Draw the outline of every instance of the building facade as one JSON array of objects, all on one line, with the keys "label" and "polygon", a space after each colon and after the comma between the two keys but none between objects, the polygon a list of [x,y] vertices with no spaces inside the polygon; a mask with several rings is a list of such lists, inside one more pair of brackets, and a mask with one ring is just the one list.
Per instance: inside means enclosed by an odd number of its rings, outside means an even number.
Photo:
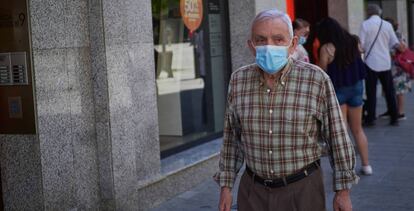
[{"label": "building facade", "polygon": [[[313,5],[303,5],[305,1],[265,0],[87,0],[63,1],[59,0],[5,0],[0,3],[0,138],[1,207],[5,210],[146,210],[211,177],[217,168],[227,85],[231,72],[241,66],[254,62],[254,58],[247,48],[246,42],[250,32],[249,25],[256,13],[264,9],[274,7],[290,12],[291,16],[318,20],[320,14],[329,15],[337,19],[352,32],[357,32],[364,17],[364,2],[357,0],[331,0],[319,1],[325,11],[308,13],[302,9]],[[382,0],[384,11],[398,18],[407,37],[412,38],[412,22],[407,21],[411,15],[408,4],[413,8],[413,2],[400,0],[391,1]]]}]

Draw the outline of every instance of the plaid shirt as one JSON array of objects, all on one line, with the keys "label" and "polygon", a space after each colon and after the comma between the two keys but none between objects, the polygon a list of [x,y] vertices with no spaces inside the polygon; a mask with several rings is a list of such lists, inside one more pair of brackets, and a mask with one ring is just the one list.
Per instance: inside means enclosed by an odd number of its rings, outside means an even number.
[{"label": "plaid shirt", "polygon": [[223,145],[220,156],[219,171],[214,177],[221,187],[225,186],[232,188],[237,174],[245,160],[250,169],[262,178],[271,179],[284,177],[295,173],[311,163],[322,157],[323,147],[321,143],[325,142],[329,149],[329,153],[334,174],[334,190],[350,189],[359,180],[354,171],[355,163],[355,153],[344,123],[334,89],[328,75],[319,68],[311,64],[290,60],[272,89],[267,87],[261,70],[254,64],[240,68],[232,74],[229,87],[224,129]]}]

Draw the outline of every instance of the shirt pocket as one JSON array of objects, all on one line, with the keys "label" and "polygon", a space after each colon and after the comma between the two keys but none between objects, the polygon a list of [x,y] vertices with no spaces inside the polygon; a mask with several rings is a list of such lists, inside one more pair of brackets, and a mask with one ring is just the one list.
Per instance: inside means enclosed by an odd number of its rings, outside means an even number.
[{"label": "shirt pocket", "polygon": [[311,114],[304,109],[298,109],[294,110],[289,110],[285,112],[284,113],[283,118],[283,122],[285,130],[284,132],[288,134],[301,135],[302,135],[306,136],[310,126],[310,122]]},{"label": "shirt pocket", "polygon": [[263,126],[263,120],[260,118],[264,115],[262,115],[262,108],[258,105],[251,105],[251,106],[243,108],[241,112],[240,118],[242,135],[252,135],[260,133]]}]

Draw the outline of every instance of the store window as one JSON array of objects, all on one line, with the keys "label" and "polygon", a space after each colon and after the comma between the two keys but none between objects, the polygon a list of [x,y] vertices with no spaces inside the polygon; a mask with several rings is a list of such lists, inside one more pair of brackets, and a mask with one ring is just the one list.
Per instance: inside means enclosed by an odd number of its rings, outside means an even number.
[{"label": "store window", "polygon": [[228,57],[227,18],[225,0],[152,0],[155,71],[157,89],[158,111],[160,140],[161,156],[165,157],[187,148],[222,136],[224,112],[228,79],[231,71]]}]

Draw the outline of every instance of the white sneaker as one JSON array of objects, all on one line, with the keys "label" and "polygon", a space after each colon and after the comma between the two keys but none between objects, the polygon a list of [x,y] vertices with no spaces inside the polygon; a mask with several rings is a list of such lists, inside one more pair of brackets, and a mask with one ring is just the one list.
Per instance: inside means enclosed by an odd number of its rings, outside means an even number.
[{"label": "white sneaker", "polygon": [[361,170],[360,170],[363,175],[372,175],[373,171],[371,166],[369,165],[367,166],[362,166]]},{"label": "white sneaker", "polygon": [[403,114],[399,114],[398,116],[398,120],[406,120],[407,119],[405,115]]}]

